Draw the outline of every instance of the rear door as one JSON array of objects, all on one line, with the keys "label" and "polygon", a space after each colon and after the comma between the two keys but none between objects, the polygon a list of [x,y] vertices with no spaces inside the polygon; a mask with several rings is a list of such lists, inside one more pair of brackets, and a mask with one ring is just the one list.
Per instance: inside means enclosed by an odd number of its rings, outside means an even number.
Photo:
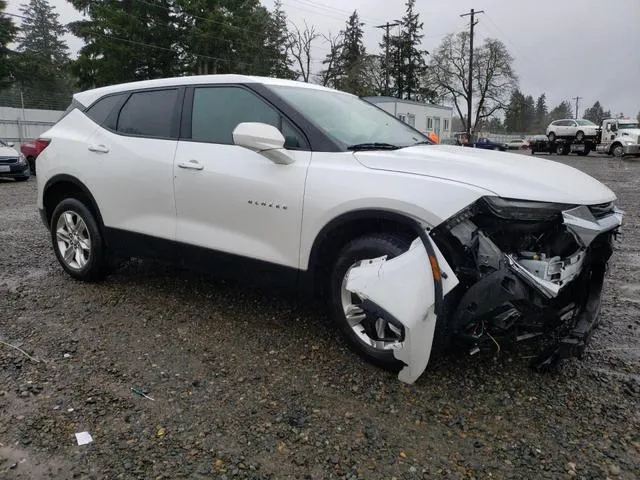
[{"label": "rear door", "polygon": [[177,88],[164,88],[155,90],[139,91],[102,99],[87,111],[87,115],[96,119],[100,125],[89,138],[86,145],[87,162],[91,162],[91,168],[85,169],[90,179],[92,192],[100,208],[105,226],[113,230],[108,233],[133,232],[171,240],[175,238],[176,219],[173,189],[173,164],[179,130],[180,108],[184,90]]}]

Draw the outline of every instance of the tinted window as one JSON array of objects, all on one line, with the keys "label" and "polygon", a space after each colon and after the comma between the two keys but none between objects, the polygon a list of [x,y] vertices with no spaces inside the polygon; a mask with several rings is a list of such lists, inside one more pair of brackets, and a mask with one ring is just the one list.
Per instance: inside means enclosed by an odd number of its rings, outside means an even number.
[{"label": "tinted window", "polygon": [[[86,112],[87,116],[93,120],[98,124],[111,129],[115,129],[115,122],[118,116],[114,115],[109,118],[115,108],[125,95],[126,94],[115,95],[102,98],[93,104]],[[109,123],[106,122],[109,119]]]},{"label": "tinted window", "polygon": [[174,136],[172,129],[177,93],[177,89],[133,93],[123,107],[118,118],[117,131],[121,133],[144,136],[169,138]]},{"label": "tinted window", "polygon": [[240,122],[261,122],[280,128],[280,116],[278,112],[251,92],[238,87],[223,87],[207,88],[195,88],[194,94],[192,118],[192,139],[196,141],[226,144],[233,144],[232,132]]}]

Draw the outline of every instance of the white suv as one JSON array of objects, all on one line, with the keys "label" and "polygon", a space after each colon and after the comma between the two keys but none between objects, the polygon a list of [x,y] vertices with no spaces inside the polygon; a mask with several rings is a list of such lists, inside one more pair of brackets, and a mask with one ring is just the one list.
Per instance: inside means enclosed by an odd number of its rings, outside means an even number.
[{"label": "white suv", "polygon": [[473,351],[565,329],[555,351],[542,355],[535,365],[542,367],[582,349],[596,320],[605,265],[611,253],[611,238],[622,221],[612,190],[582,172],[551,161],[477,149],[432,144],[423,134],[356,96],[314,85],[268,78],[223,75],[173,78],[110,86],[76,94],[64,117],[40,139],[49,143],[38,158],[38,205],[60,264],[72,276],[85,281],[102,279],[115,257],[154,257],[250,281],[312,288],[329,306],[331,315],[353,349],[378,365],[400,372],[400,379],[411,382],[423,372],[431,354],[455,344]]},{"label": "white suv", "polygon": [[546,133],[549,140],[553,142],[558,138],[563,139],[574,139],[578,141],[582,141],[586,139],[593,139],[597,137],[599,126],[589,120],[583,119],[562,119],[551,122],[547,128]]}]

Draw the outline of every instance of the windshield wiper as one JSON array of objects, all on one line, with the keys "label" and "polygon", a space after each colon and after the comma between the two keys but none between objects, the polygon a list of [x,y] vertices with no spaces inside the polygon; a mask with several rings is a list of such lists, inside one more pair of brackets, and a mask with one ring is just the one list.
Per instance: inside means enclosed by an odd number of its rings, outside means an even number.
[{"label": "windshield wiper", "polygon": [[398,146],[386,143],[370,142],[372,143],[363,143],[352,145],[347,147],[348,150],[358,151],[365,150],[395,150],[400,148]]}]

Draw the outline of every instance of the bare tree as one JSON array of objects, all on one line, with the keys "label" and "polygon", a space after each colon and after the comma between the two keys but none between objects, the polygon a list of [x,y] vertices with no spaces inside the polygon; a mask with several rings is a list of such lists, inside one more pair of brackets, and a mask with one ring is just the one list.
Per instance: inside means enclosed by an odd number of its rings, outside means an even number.
[{"label": "bare tree", "polygon": [[370,92],[371,95],[384,95],[386,91],[386,70],[384,66],[384,56],[376,55],[366,55],[363,60],[362,75],[366,90]]},{"label": "bare tree", "polygon": [[290,51],[295,63],[299,68],[296,72],[298,78],[302,78],[304,82],[309,82],[310,77],[312,44],[314,40],[318,38],[320,34],[316,32],[313,26],[309,27],[304,21],[305,28],[301,31],[295,24],[293,30],[290,34]]},{"label": "bare tree", "polygon": [[328,43],[330,48],[329,52],[322,63],[327,67],[320,72],[320,84],[323,86],[328,86],[335,87],[338,71],[338,64],[342,53],[344,38],[343,32],[341,32],[336,35],[328,34],[330,35],[322,35],[326,43]]},{"label": "bare tree", "polygon": [[[517,86],[517,77],[512,67],[513,59],[502,42],[495,39],[486,39],[483,44],[474,50],[473,81],[473,96],[476,100],[473,110],[475,117],[471,119],[474,132],[480,122],[489,118],[497,112],[506,108],[511,93]],[[432,56],[427,79],[431,87],[435,89],[441,99],[451,99],[463,124],[467,121],[466,116],[462,113],[467,111],[469,99],[468,80],[469,34],[465,31],[456,35],[451,34],[444,38],[436,53]]]}]

